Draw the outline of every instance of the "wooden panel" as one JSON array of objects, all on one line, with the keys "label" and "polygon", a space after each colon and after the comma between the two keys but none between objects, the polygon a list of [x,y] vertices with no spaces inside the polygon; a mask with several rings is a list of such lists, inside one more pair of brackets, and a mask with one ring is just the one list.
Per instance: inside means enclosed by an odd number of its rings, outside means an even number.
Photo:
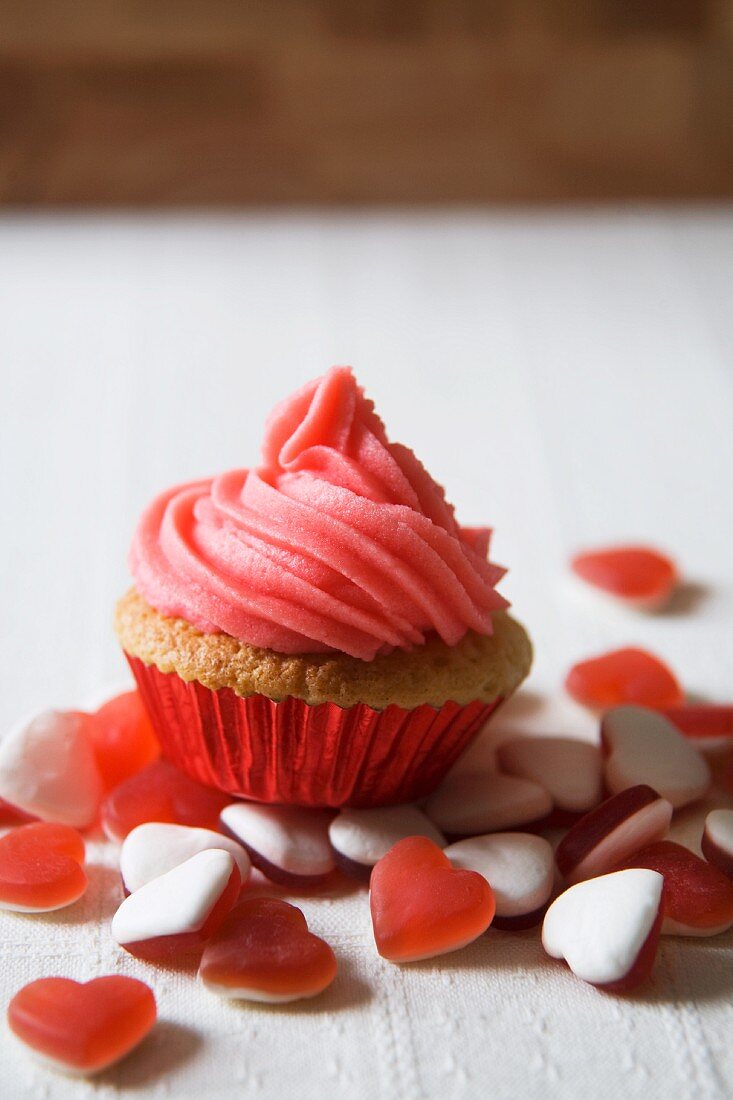
[{"label": "wooden panel", "polygon": [[508,201],[579,198],[715,196],[733,195],[733,20],[726,0],[556,0],[485,0],[275,0],[251,5],[238,0],[127,0],[80,0],[69,6],[50,0],[0,0],[0,200],[6,203],[75,204]]}]

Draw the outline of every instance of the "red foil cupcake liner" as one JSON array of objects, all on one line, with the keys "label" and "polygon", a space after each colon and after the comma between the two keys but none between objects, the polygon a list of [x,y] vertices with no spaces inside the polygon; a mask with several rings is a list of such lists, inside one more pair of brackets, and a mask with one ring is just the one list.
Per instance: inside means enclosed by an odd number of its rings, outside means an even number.
[{"label": "red foil cupcake liner", "polygon": [[186,682],[174,673],[164,673],[128,654],[126,656],[166,757],[198,781],[243,798],[265,802],[314,807],[375,806],[413,801],[430,794],[502,700],[459,705],[450,701],[438,709],[428,704],[409,710],[393,705],[379,711],[361,703],[346,709],[330,702],[311,706],[293,696],[277,703],[262,694],[242,698],[227,688],[214,692],[196,681]]}]

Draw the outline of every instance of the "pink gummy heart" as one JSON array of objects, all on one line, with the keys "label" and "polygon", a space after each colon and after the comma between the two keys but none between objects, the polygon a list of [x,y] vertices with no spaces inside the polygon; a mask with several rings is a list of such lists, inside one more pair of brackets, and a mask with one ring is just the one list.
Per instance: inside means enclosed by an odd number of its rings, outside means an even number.
[{"label": "pink gummy heart", "polygon": [[97,978],[84,984],[61,977],[42,978],[28,984],[13,997],[8,1008],[8,1024],[12,1032],[47,1064],[68,1073],[90,1075],[106,1068],[128,1054],[150,1031],[156,1021],[156,1003],[151,989],[141,981],[130,977],[117,975]]},{"label": "pink gummy heart", "polygon": [[106,790],[110,790],[160,757],[160,747],[138,691],[132,690],[118,695],[110,699],[93,714],[90,731],[98,767]]},{"label": "pink gummy heart", "polygon": [[379,954],[390,961],[402,963],[428,958],[461,948],[474,940],[489,927],[496,911],[492,889],[482,875],[469,870],[455,870],[441,849],[428,838],[418,836],[401,840],[374,866],[370,882],[370,902],[374,936]]},{"label": "pink gummy heart", "polygon": [[587,583],[629,604],[644,608],[656,608],[666,602],[678,581],[678,573],[675,565],[667,556],[649,547],[635,546],[621,546],[579,553],[571,560],[571,566],[575,574]]},{"label": "pink gummy heart", "polygon": [[174,823],[217,830],[220,812],[231,800],[230,796],[212,788],[206,787],[190,778],[165,759],[148,765],[113,789],[102,804],[101,818],[104,831],[111,839],[121,840],[134,828],[143,823],[152,821]]},{"label": "pink gummy heart", "polygon": [[87,878],[83,868],[85,856],[84,841],[76,830],[67,825],[43,822],[36,822],[21,826],[0,838],[0,908],[24,912],[46,912],[62,908],[75,902],[86,890]]},{"label": "pink gummy heart", "polygon": [[309,931],[305,918],[298,908],[280,899],[260,897],[244,900],[231,912],[218,931],[206,945],[198,974],[208,989],[225,997],[273,1003],[282,1003],[315,996],[324,990],[334,979],[338,965],[333,952],[327,943]]},{"label": "pink gummy heart", "polygon": [[567,674],[565,685],[568,692],[574,699],[583,705],[600,708],[609,708],[628,703],[653,708],[663,708],[679,706],[684,702],[684,696],[679,683],[673,673],[661,660],[651,653],[640,648],[628,647],[609,652],[575,664]]}]

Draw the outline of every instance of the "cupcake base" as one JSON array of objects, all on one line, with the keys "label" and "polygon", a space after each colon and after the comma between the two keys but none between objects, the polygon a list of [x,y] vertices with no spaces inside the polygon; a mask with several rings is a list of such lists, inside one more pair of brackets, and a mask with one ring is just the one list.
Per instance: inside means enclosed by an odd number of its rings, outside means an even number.
[{"label": "cupcake base", "polygon": [[366,807],[415,801],[430,794],[503,699],[472,702],[463,706],[449,701],[438,708],[428,703],[408,710],[394,705],[378,710],[360,702],[345,709],[330,701],[313,705],[293,696],[277,702],[259,693],[243,697],[226,687],[215,691],[194,680],[189,682],[125,653],[166,757],[192,777],[243,799],[308,807]]}]

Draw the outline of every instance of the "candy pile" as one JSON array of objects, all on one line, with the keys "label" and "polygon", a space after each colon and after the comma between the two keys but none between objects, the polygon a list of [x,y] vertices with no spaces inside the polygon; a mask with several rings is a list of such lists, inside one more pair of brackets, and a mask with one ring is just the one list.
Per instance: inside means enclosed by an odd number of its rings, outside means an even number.
[{"label": "candy pile", "polygon": [[[649,976],[662,934],[711,936],[733,927],[733,809],[712,805],[699,841],[703,857],[667,838],[675,811],[709,797],[713,786],[712,761],[725,760],[719,770],[733,791],[733,707],[685,706],[677,680],[653,655],[629,648],[574,666],[567,684],[573,696],[601,709],[598,745],[559,736],[514,736],[498,745],[491,766],[455,769],[423,804],[330,812],[251,804],[203,787],[162,758],[137,692],[116,696],[95,713],[45,712],[0,741],[0,824],[12,827],[0,839],[0,908],[28,913],[52,911],[75,903],[87,888],[83,830],[100,826],[119,851],[120,901],[110,931],[119,948],[153,964],[198,957],[200,986],[221,997],[276,1004],[319,995],[336,977],[337,961],[331,946],[310,931],[300,908],[250,888],[253,872],[286,891],[316,891],[342,874],[368,887],[375,950],[388,962],[403,964],[459,950],[493,927],[508,932],[541,926],[541,942],[547,955],[564,961],[576,976],[606,991],[628,992]],[[156,1019],[155,997],[146,983],[122,976],[107,976],[82,984],[60,977],[41,978],[17,992],[7,1011],[11,1031],[51,1067],[79,1074],[95,1073],[123,1057],[147,1035]],[[574,565],[583,578],[647,607],[668,595],[676,575],[649,550],[581,556]]]}]

